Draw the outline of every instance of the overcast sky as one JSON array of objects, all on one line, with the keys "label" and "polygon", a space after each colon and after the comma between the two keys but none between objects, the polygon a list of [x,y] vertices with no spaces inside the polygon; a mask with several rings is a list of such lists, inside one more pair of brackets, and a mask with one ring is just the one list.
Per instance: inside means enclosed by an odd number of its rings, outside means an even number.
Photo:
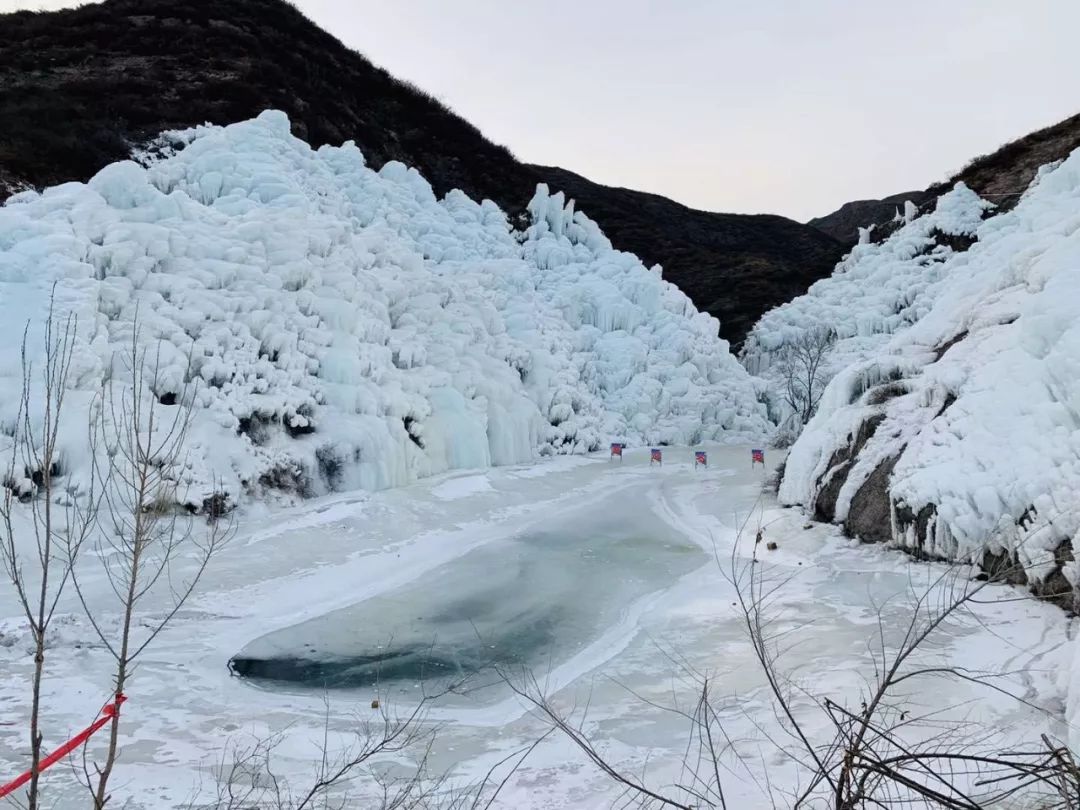
[{"label": "overcast sky", "polygon": [[[523,160],[566,167],[600,182],[657,192],[696,207],[723,211],[780,213],[802,220],[828,212],[847,201],[924,187],[1006,141],[1080,111],[1079,1],[1075,0],[909,0],[889,2],[837,0],[750,2],[743,0],[454,0],[295,0],[309,17],[375,62],[431,92]],[[73,6],[62,0],[0,0],[1,9]]]}]

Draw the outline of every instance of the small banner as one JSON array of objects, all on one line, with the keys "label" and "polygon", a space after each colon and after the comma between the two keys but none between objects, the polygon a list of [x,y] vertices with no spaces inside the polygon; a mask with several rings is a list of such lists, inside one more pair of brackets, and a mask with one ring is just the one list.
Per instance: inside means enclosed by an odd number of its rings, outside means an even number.
[{"label": "small banner", "polygon": [[610,447],[610,458],[619,457],[621,460],[624,446],[622,443],[612,443]]},{"label": "small banner", "polygon": [[707,455],[705,451],[695,451],[694,461],[695,467],[699,465],[703,466],[707,466]]},{"label": "small banner", "polygon": [[[127,699],[123,694],[117,694],[113,702],[107,704],[102,708],[100,717],[80,733],[48,755],[42,758],[39,763],[39,773],[43,772],[48,768],[87,742],[91,736],[111,721],[119,712],[121,704]],[[0,786],[0,800],[31,780],[31,772],[27,771],[9,783]]]},{"label": "small banner", "polygon": [[651,448],[650,455],[650,465],[654,463],[658,463],[662,464],[662,453],[661,449],[657,448]]},{"label": "small banner", "polygon": [[752,466],[757,463],[765,464],[764,450],[760,449],[752,449]]}]

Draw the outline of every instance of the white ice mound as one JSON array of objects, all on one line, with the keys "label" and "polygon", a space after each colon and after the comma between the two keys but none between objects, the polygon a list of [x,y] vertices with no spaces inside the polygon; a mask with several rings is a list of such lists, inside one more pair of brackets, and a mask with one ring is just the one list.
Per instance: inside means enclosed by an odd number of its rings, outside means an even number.
[{"label": "white ice mound", "polygon": [[813,284],[806,293],[765,313],[747,337],[741,357],[752,373],[764,374],[770,368],[773,356],[787,343],[824,325],[834,330],[838,338],[831,362],[838,366],[868,356],[885,344],[891,334],[910,326],[930,310],[942,280],[956,264],[965,262],[963,253],[957,254],[949,244],[951,237],[973,237],[986,211],[994,207],[959,182],[954,189],[938,198],[934,211],[903,224],[891,237],[879,244],[868,243],[855,245],[830,276]]},{"label": "white ice mound", "polygon": [[291,135],[285,115],[272,111],[226,128],[206,126],[168,136],[181,149],[144,167],[130,161],[109,165],[91,180],[14,196],[0,213],[0,442],[10,444],[19,391],[19,342],[29,319],[31,358],[42,352],[40,328],[54,284],[58,311],[79,317],[63,465],[76,483],[87,467],[84,404],[104,382],[125,383],[114,358],[129,346],[137,314],[142,340],[163,363],[158,398],[193,397],[195,414],[185,478],[188,500],[197,504],[214,486],[234,496],[260,487],[291,486],[311,494],[331,489],[384,488],[452,468],[524,462],[539,454],[593,451],[608,441],[687,443],[762,436],[769,429],[753,382],[718,336],[718,323],[631,254],[615,251],[594,223],[541,185],[530,206],[534,222],[525,234],[513,233],[496,204],[474,202],[456,190],[438,201],[423,176],[396,162],[372,172],[353,143],[315,150]]},{"label": "white ice mound", "polygon": [[[912,302],[923,300],[927,310],[872,352],[834,377],[820,408],[792,449],[780,494],[784,501],[819,507],[818,495],[831,481],[844,483],[835,498],[835,520],[856,519],[855,498],[887,497],[884,530],[894,541],[937,556],[982,562],[985,554],[1016,559],[1036,586],[1053,574],[1075,586],[1080,582],[1068,543],[1076,550],[1080,525],[1080,151],[1058,167],[1042,172],[1015,209],[980,222],[974,234],[978,238],[967,252],[944,258],[929,284],[914,283]],[[884,314],[874,303],[877,293],[851,285],[851,312],[842,322],[856,324],[863,315],[879,324]],[[859,282],[880,290],[891,272],[906,273],[904,262],[896,262]],[[880,252],[898,254],[906,237],[902,231],[881,247]],[[847,460],[844,450],[864,440],[856,461]]]}]

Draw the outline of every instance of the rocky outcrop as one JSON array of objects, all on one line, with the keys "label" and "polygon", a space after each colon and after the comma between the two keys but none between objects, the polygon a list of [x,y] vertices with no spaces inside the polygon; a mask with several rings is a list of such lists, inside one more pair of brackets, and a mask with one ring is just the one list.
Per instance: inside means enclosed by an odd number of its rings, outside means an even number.
[{"label": "rocky outcrop", "polygon": [[867,542],[885,543],[892,539],[890,518],[891,502],[889,491],[890,477],[901,455],[897,454],[880,462],[853,495],[844,527],[846,533]]},{"label": "rocky outcrop", "polygon": [[939,196],[961,182],[981,197],[995,203],[999,212],[1013,208],[1042,167],[1062,160],[1080,145],[1080,115],[1077,115],[1007,143],[991,153],[973,159],[954,175],[921,191],[902,192],[877,200],[862,200],[846,203],[832,213],[809,220],[807,224],[823,231],[847,246],[857,243],[859,227],[875,226],[870,238],[879,242],[895,230],[894,218],[898,208],[903,211],[904,203],[909,200],[923,211]]},{"label": "rocky outcrop", "polygon": [[825,473],[818,481],[818,491],[814,504],[814,514],[816,519],[831,523],[835,518],[837,501],[840,491],[846,482],[853,462],[866,444],[872,437],[884,419],[883,415],[878,414],[865,420],[849,439],[848,443],[836,450],[830,460]]},{"label": "rocky outcrop", "polygon": [[892,195],[881,199],[860,200],[846,203],[832,213],[809,220],[807,224],[820,230],[847,246],[851,246],[857,243],[859,236],[859,228],[871,226],[879,227],[883,223],[891,222],[899,210],[902,214],[906,200],[919,205],[926,201],[926,193],[921,191],[911,191]]}]

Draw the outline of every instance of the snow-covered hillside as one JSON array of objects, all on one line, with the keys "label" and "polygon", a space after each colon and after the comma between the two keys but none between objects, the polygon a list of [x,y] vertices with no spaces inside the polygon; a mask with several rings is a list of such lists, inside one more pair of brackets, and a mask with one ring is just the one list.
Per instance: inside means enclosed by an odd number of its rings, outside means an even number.
[{"label": "snow-covered hillside", "polygon": [[[991,570],[1015,559],[1036,590],[1067,604],[1079,579],[1070,549],[1080,527],[1080,152],[1058,166],[1045,169],[1013,211],[981,219],[985,204],[961,186],[940,199],[937,212],[912,221],[881,245],[859,245],[833,277],[761,321],[749,352],[761,367],[786,335],[816,320],[828,320],[841,334],[836,351],[843,367],[828,386],[820,408],[790,452],[780,492],[782,501],[806,505],[820,518],[843,522],[848,531],[867,540],[887,540],[938,557],[969,560]],[[940,234],[969,237],[950,241]]]},{"label": "snow-covered hillside", "polygon": [[87,476],[86,421],[90,399],[106,380],[122,385],[127,371],[114,359],[127,348],[137,318],[140,341],[162,360],[156,395],[166,408],[175,397],[188,398],[196,407],[184,480],[187,501],[197,504],[216,487],[237,499],[243,491],[283,485],[311,494],[332,489],[384,488],[444,470],[528,461],[537,454],[593,451],[608,441],[693,443],[706,439],[761,437],[769,429],[753,382],[718,337],[717,320],[696,311],[687,297],[631,255],[615,251],[594,223],[541,186],[530,206],[533,223],[524,234],[512,232],[503,213],[489,200],[479,204],[456,191],[438,201],[423,176],[397,163],[372,172],[354,145],[314,150],[291,135],[285,115],[270,111],[249,122],[169,134],[176,151],[143,167],[131,161],[110,165],[89,181],[14,196],[0,211],[0,443],[10,446],[19,382],[19,343],[29,320],[31,359],[41,357],[41,328],[54,284],[58,312],[77,315],[78,327],[61,467],[76,485]]},{"label": "snow-covered hillside", "polygon": [[[853,362],[868,358],[881,349],[895,332],[905,329],[929,312],[943,280],[956,262],[964,262],[962,250],[972,238],[984,214],[993,207],[959,183],[956,188],[939,198],[932,213],[915,218],[914,206],[907,206],[906,221],[890,238],[879,244],[866,242],[856,245],[837,267],[833,275],[813,284],[807,293],[766,313],[753,328],[744,345],[741,357],[748,370],[767,379],[773,391],[782,388],[783,369],[775,362],[785,346],[824,328],[834,331],[836,339],[818,375],[822,383]],[[779,421],[789,416],[782,401],[773,403]]]}]

